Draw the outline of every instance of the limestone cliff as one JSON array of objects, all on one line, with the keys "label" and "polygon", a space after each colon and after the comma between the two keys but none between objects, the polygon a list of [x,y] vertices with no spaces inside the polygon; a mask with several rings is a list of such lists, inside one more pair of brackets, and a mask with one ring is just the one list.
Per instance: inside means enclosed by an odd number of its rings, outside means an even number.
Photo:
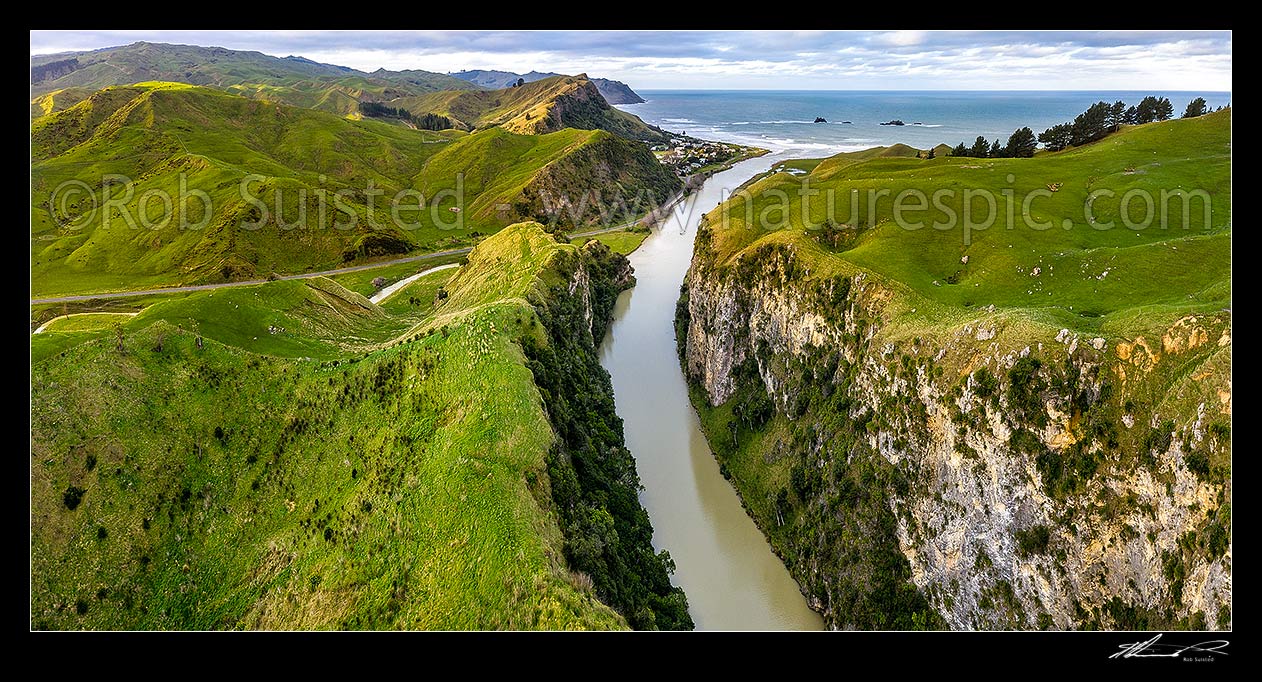
[{"label": "limestone cliff", "polygon": [[1229,311],[1151,322],[1152,333],[1128,338],[1053,328],[1024,314],[982,308],[969,316],[915,317],[914,298],[903,290],[864,271],[814,277],[791,245],[764,246],[729,263],[714,262],[710,230],[703,223],[678,312],[682,359],[715,452],[754,516],[807,595],[832,627],[949,627],[953,629],[1230,628],[1231,568],[1230,519],[1231,316]]}]

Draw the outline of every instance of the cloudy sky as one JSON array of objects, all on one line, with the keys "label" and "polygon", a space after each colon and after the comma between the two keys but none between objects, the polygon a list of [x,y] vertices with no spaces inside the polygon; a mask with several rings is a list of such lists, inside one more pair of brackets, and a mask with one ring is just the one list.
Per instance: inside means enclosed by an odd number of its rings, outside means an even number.
[{"label": "cloudy sky", "polygon": [[578,73],[624,80],[636,88],[801,89],[1094,89],[1231,91],[1232,36],[1229,31],[998,31],[976,32],[944,31],[554,31],[32,31],[32,55],[115,46],[142,40],[255,50],[278,56],[295,55],[370,71],[380,67],[445,72],[467,69],[533,70]]}]

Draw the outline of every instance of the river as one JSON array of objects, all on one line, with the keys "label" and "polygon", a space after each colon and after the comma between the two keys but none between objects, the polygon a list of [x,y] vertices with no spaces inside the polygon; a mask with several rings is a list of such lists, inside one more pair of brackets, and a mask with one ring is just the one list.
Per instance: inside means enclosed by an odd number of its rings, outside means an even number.
[{"label": "river", "polygon": [[702,189],[681,202],[630,257],[638,284],[618,298],[611,327],[601,346],[602,365],[611,373],[617,412],[623,418],[627,444],[634,455],[644,489],[640,497],[654,525],[654,546],[667,549],[678,567],[673,581],[686,591],[695,625],[702,630],[822,630],[822,618],[808,608],[799,588],[745,510],[710,451],[690,400],[676,352],[673,319],[678,293],[691,259],[696,228],[701,216],[744,181],[786,157],[771,155],[748,160],[710,178]]}]

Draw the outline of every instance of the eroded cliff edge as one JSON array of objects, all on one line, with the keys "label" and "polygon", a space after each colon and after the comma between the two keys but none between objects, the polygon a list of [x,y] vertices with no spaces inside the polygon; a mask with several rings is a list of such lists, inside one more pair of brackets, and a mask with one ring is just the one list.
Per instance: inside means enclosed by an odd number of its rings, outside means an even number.
[{"label": "eroded cliff edge", "polygon": [[1230,628],[1231,566],[1230,516],[1231,312],[1148,320],[1148,334],[1116,338],[1055,328],[1023,312],[983,309],[916,315],[914,295],[860,268],[827,276],[813,275],[799,244],[766,243],[720,263],[712,246],[713,228],[703,222],[675,320],[682,360],[712,448],[749,509],[816,609],[836,628]]}]

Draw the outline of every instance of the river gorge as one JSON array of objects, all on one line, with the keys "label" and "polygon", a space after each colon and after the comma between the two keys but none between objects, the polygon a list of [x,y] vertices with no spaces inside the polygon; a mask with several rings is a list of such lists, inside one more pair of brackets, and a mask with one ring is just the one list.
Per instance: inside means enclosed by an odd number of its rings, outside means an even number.
[{"label": "river gorge", "polygon": [[709,178],[703,188],[680,203],[630,257],[638,283],[618,299],[612,324],[601,348],[601,362],[611,374],[618,413],[624,420],[627,445],[635,457],[644,490],[640,497],[655,526],[654,544],[669,551],[676,564],[675,582],[684,588],[698,630],[810,630],[824,627],[820,616],[809,609],[797,585],[743,507],[735,491],[720,472],[693,409],[677,355],[673,319],[680,288],[692,257],[696,229],[701,217],[747,179],[782,160],[782,154],[747,160]]}]

